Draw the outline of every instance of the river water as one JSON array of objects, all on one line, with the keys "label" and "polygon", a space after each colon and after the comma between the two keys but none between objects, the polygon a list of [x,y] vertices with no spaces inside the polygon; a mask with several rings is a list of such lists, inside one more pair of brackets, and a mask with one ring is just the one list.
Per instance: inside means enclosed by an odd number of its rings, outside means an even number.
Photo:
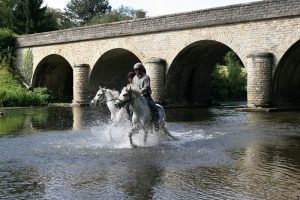
[{"label": "river water", "polygon": [[[175,141],[156,135],[151,135],[146,145],[142,142],[143,134],[138,135],[133,139],[141,146],[135,150],[130,147],[127,135],[128,127],[114,127],[109,129],[109,118],[107,110],[98,108],[48,108],[5,109],[6,116],[0,118],[0,199],[68,199],[72,200],[103,199],[206,199],[300,199],[300,112],[264,113],[248,113],[236,112],[230,108],[194,109],[167,109],[168,122],[167,127],[179,140]],[[113,142],[108,138],[110,129],[112,134]]]}]

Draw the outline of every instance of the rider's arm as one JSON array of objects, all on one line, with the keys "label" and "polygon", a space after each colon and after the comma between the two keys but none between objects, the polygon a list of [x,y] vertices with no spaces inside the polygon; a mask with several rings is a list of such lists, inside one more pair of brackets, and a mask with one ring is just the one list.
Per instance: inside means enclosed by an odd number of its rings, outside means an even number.
[{"label": "rider's arm", "polygon": [[145,95],[151,95],[150,83],[150,79],[149,76],[146,76],[143,81],[142,87],[143,86],[141,89],[142,94]]}]

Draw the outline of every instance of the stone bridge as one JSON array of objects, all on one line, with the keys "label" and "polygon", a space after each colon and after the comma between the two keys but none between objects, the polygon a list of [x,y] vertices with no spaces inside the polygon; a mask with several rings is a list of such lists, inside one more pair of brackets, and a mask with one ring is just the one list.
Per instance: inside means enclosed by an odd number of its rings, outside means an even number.
[{"label": "stone bridge", "polygon": [[257,2],[216,8],[135,20],[50,32],[21,36],[17,38],[17,67],[29,77],[29,81],[32,87],[46,87],[58,94],[70,97],[74,104],[85,104],[88,100],[88,92],[94,94],[99,85],[105,87],[119,89],[126,84],[126,75],[136,62],[143,62],[151,79],[151,83],[156,101],[172,103],[208,105],[210,101],[210,91],[209,87],[212,71],[217,63],[221,63],[225,54],[229,51],[234,51],[238,56],[247,70],[248,76],[247,90],[249,107],[275,107],[300,106],[300,5],[299,0],[267,0]]}]

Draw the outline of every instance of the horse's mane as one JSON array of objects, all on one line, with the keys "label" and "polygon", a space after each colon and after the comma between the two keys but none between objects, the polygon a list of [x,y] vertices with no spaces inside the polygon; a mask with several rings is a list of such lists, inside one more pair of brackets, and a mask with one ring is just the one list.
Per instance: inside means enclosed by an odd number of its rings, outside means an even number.
[{"label": "horse's mane", "polygon": [[110,91],[110,93],[113,97],[114,98],[118,98],[119,96],[119,92],[115,90],[107,89],[106,89],[109,93]]},{"label": "horse's mane", "polygon": [[[137,88],[132,84],[128,84],[128,85],[124,87],[122,91],[125,89],[128,90],[130,89],[135,96],[138,97],[142,97],[142,94],[138,88]],[[146,102],[145,98],[141,98],[141,100]]]},{"label": "horse's mane", "polygon": [[142,95],[139,89],[137,88],[132,84],[128,84],[127,89],[129,89],[130,88],[132,92],[135,96],[142,96]]}]

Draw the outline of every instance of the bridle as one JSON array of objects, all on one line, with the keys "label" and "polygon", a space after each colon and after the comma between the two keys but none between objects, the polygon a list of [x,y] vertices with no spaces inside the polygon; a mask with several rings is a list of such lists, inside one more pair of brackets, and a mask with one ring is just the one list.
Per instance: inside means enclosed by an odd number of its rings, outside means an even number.
[{"label": "bridle", "polygon": [[[102,106],[106,103],[112,101],[117,100],[117,98],[112,98],[114,99],[104,100],[106,101],[101,101],[100,104]],[[105,96],[104,91],[96,101],[97,104],[100,100],[101,99]]]},{"label": "bridle", "polygon": [[130,90],[127,90],[129,95],[129,98],[126,100],[122,100],[118,98],[116,100],[120,101],[121,102],[121,106],[122,104],[123,106],[127,104],[128,103],[129,103],[133,100],[137,98],[138,97],[134,97],[133,99],[132,94],[133,93],[130,85]]}]

